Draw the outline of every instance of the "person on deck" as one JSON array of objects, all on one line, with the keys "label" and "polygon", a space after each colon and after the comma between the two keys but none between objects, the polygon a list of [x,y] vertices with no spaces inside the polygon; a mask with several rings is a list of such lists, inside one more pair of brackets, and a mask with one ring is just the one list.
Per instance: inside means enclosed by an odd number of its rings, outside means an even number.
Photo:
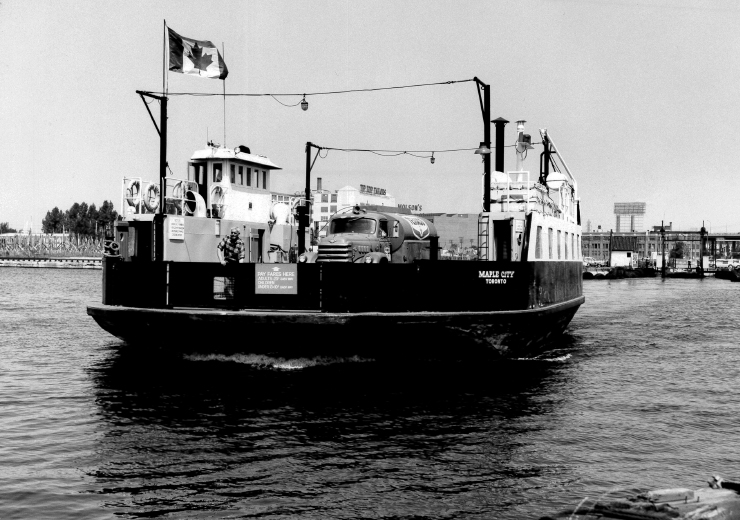
[{"label": "person on deck", "polygon": [[240,238],[240,232],[238,227],[232,228],[229,236],[225,236],[218,244],[217,249],[218,258],[222,265],[243,263],[245,256],[245,246],[243,242]]}]

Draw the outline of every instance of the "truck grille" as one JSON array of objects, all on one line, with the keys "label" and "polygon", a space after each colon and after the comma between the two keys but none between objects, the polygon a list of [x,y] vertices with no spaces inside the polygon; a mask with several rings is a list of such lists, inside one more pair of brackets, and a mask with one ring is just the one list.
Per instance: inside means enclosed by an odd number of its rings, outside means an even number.
[{"label": "truck grille", "polygon": [[320,244],[316,261],[319,262],[352,262],[352,247],[347,244],[339,244],[335,245],[329,244]]}]

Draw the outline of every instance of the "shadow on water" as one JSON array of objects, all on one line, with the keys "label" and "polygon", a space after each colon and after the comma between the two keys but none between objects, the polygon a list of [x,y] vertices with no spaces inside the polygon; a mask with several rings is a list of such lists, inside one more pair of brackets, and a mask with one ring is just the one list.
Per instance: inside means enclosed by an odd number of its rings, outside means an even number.
[{"label": "shadow on water", "polygon": [[445,518],[485,511],[492,513],[508,506],[513,497],[501,496],[500,489],[519,486],[519,478],[537,478],[538,470],[511,462],[524,443],[518,436],[536,427],[526,417],[551,413],[558,401],[546,397],[549,385],[557,382],[573,341],[566,336],[556,357],[536,360],[378,363],[368,360],[313,360],[300,369],[241,356],[171,355],[118,350],[90,372],[96,388],[96,401],[107,428],[100,441],[98,467],[91,472],[112,511],[133,517],[204,511],[216,514],[239,511],[240,517],[299,515],[310,518],[348,518],[370,509],[369,518],[386,518],[415,515],[419,518]]}]

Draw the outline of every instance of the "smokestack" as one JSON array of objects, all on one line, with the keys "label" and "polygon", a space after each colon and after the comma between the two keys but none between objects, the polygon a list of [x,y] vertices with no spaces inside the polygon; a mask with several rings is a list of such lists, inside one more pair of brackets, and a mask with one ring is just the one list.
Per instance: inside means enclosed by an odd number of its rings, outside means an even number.
[{"label": "smokestack", "polygon": [[500,117],[492,121],[494,123],[496,131],[495,156],[495,171],[504,172],[504,128],[508,121],[501,117]]},{"label": "smokestack", "polygon": [[320,191],[322,190],[322,179],[321,177],[317,177],[317,190]]}]

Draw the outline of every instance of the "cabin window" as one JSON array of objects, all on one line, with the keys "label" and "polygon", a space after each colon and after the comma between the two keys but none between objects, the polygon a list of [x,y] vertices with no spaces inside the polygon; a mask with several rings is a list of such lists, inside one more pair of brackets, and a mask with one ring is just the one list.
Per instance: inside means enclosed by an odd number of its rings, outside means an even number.
[{"label": "cabin window", "polygon": [[388,235],[388,221],[386,220],[381,220],[380,223],[380,234],[378,234],[382,237],[387,237]]},{"label": "cabin window", "polygon": [[324,203],[328,203],[329,201],[329,195],[327,194],[322,194],[321,197],[321,202]]},{"label": "cabin window", "polygon": [[553,247],[554,235],[553,230],[552,228],[548,228],[548,247],[549,259],[553,259]]},{"label": "cabin window", "polygon": [[535,259],[542,259],[542,226],[537,226],[536,234],[535,255]]},{"label": "cabin window", "polygon": [[238,171],[239,179],[239,183],[240,185],[244,185],[244,168],[243,166],[239,166]]},{"label": "cabin window", "polygon": [[330,202],[332,203],[336,203],[337,201],[337,194],[335,193],[336,194],[331,194],[331,198]]},{"label": "cabin window", "polygon": [[320,210],[323,214],[324,213],[328,212],[328,207],[326,206],[321,206]]},{"label": "cabin window", "polygon": [[337,210],[337,206],[336,205],[332,205],[331,207],[330,205],[330,211],[333,215],[334,212],[335,214]]},{"label": "cabin window", "polygon": [[247,168],[246,179],[246,186],[251,187],[252,184],[251,179],[251,168]]},{"label": "cabin window", "polygon": [[255,170],[256,183],[255,187],[258,188],[260,187],[260,171],[256,169]]},{"label": "cabin window", "polygon": [[561,232],[559,229],[557,232],[557,258],[560,259],[561,259]]},{"label": "cabin window", "polygon": [[214,163],[213,166],[213,182],[221,182],[222,180],[222,163]]},{"label": "cabin window", "polygon": [[263,189],[267,190],[267,172],[263,170],[262,172],[263,184]]},{"label": "cabin window", "polygon": [[232,164],[231,166],[230,164],[230,180],[231,184],[235,184],[236,182],[236,166]]},{"label": "cabin window", "polygon": [[565,237],[564,252],[565,256],[564,257],[567,261],[568,257],[569,249],[568,245],[569,247],[568,241],[569,243],[569,233],[567,232],[565,232]]}]

